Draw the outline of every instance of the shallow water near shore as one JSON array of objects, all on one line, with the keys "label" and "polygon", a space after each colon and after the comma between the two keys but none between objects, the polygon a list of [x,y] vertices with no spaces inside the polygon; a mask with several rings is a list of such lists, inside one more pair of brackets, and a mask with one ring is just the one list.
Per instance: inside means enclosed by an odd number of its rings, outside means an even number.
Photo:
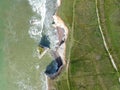
[{"label": "shallow water near shore", "polygon": [[0,90],[46,90],[46,78],[44,73],[46,66],[50,63],[52,59],[50,55],[48,54],[46,54],[40,61],[38,58],[36,53],[36,49],[38,45],[38,43],[32,39],[31,39],[29,33],[28,35],[28,31],[30,27],[29,20],[30,20],[32,16],[36,15],[32,10],[31,6],[29,4],[28,0],[1,0],[0,7],[0,28],[1,26],[0,33]]}]

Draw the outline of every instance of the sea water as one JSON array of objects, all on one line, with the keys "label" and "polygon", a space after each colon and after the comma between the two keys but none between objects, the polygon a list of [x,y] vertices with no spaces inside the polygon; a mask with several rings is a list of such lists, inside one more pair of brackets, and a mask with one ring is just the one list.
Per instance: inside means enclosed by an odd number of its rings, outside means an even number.
[{"label": "sea water", "polygon": [[[46,0],[1,0],[0,5],[0,54],[0,90],[46,90],[47,88],[47,82],[46,77],[44,73],[45,70],[47,65],[51,62],[52,58],[48,53],[40,60],[38,59],[37,54],[37,48],[42,36],[42,33],[48,36],[51,43],[50,45],[51,49],[54,49],[57,42],[56,31],[52,26],[51,24],[50,24],[53,20],[52,16],[55,11],[53,8],[56,4],[56,0]],[[53,12],[48,12],[51,10]]]},{"label": "sea water", "polygon": [[32,9],[35,13],[31,18],[31,21],[30,19],[31,26],[29,30],[30,37],[32,38],[39,43],[42,37],[43,36],[47,36],[49,41],[50,41],[50,48],[53,50],[55,50],[56,46],[57,48],[57,43],[59,42],[57,34],[57,30],[53,27],[52,23],[54,22],[53,17],[53,16],[55,13],[57,9],[57,0],[51,0],[53,1],[49,0],[28,0],[30,5],[31,5]]}]

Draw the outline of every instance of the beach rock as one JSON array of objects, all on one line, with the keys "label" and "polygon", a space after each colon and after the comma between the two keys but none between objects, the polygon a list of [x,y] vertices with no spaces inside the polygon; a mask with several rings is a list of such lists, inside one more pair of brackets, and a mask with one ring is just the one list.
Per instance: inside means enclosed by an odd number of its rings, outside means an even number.
[{"label": "beach rock", "polygon": [[63,65],[61,58],[62,57],[58,57],[50,63],[47,67],[45,73],[45,74],[52,79],[56,77],[57,75],[58,77],[58,73],[59,74],[61,70],[60,70]]},{"label": "beach rock", "polygon": [[42,35],[41,42],[40,40],[39,46],[50,48],[50,42],[47,36],[46,35]]}]

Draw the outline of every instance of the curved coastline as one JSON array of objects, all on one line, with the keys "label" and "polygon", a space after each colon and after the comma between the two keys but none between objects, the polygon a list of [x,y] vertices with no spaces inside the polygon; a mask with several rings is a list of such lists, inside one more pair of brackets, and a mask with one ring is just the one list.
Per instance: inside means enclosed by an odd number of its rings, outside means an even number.
[{"label": "curved coastline", "polygon": [[[62,19],[57,15],[57,10],[56,12],[53,16],[55,23],[53,26],[56,28],[57,27],[63,28],[65,32],[65,39],[64,43],[60,44],[62,45],[58,47],[60,48],[57,48],[57,50],[62,59],[61,59],[63,63],[63,66],[62,64],[60,68],[59,66],[59,70],[51,77],[51,79],[55,79],[58,75],[59,77],[59,75],[61,72],[63,68],[64,67],[65,67],[67,63],[66,62],[66,56],[65,58],[66,54],[66,42],[68,35],[69,31],[68,33],[68,28],[67,27],[64,23]],[[47,87],[48,85],[47,90],[49,90],[51,89],[51,84],[48,77],[46,77],[47,79]],[[59,8],[61,4],[61,0],[57,0],[57,3],[58,7],[56,8]],[[68,66],[68,65],[67,64],[67,66]]]},{"label": "curved coastline", "polygon": [[[65,25],[61,18],[58,16],[57,15],[57,10],[56,12],[53,16],[54,22],[53,26],[55,27],[53,28],[56,28],[58,33],[59,43],[57,44],[59,44],[57,48],[56,47],[56,51],[52,51],[52,54],[55,54],[52,56],[56,59],[53,61],[57,61],[57,58],[61,57],[60,58],[62,59],[60,59],[62,63],[59,67],[60,62],[59,64],[59,62],[57,62],[58,65],[59,66],[58,68],[55,73],[51,74],[49,74],[46,72],[47,70],[45,72],[48,77],[52,79],[56,78],[61,72],[63,67],[66,65],[65,56],[66,47],[66,43],[65,43],[67,39],[68,33],[68,29]],[[60,5],[60,0],[58,0],[58,4],[57,2],[58,6],[57,9]],[[52,72],[52,69],[51,70]]]},{"label": "curved coastline", "polygon": [[[49,79],[47,78],[53,79],[57,77],[61,72],[63,68],[66,64],[65,56],[66,46],[66,42],[68,34],[68,29],[62,20],[57,14],[57,10],[59,7],[61,3],[61,0],[55,0],[51,2],[50,0],[45,0],[45,2],[43,2],[43,7],[45,10],[44,12],[44,9],[41,13],[42,7],[42,3],[41,5],[39,1],[39,3],[35,3],[30,0],[29,0],[30,4],[33,8],[33,11],[36,12],[37,12],[38,16],[42,16],[43,17],[41,21],[40,18],[35,16],[36,17],[33,17],[30,23],[32,25],[29,31],[30,37],[34,39],[38,42],[40,41],[42,37],[42,33],[43,33],[49,38],[47,38],[50,42],[51,43],[50,47],[45,47],[44,45],[40,45],[44,47],[40,48],[38,48],[37,51],[37,55],[40,60],[47,52],[48,51],[50,51],[53,56],[54,59],[53,62],[56,62],[57,66],[57,67],[54,73],[50,74],[45,71],[46,75],[45,74],[46,78],[46,90],[49,90],[49,83],[48,85]],[[49,64],[46,68],[46,70],[48,66],[50,66]],[[51,70],[53,69],[55,68],[51,68]],[[44,51],[41,53],[39,52]],[[52,63],[51,61],[50,65]],[[43,20],[44,18],[44,22]],[[42,25],[41,23],[42,21]]]}]

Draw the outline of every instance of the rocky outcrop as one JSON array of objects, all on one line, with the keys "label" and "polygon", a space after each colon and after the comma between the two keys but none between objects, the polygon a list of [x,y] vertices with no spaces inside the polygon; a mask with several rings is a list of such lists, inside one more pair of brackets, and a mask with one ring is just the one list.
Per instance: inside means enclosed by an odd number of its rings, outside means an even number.
[{"label": "rocky outcrop", "polygon": [[58,57],[50,63],[47,67],[45,73],[45,74],[51,78],[52,79],[53,79],[57,76],[58,76],[60,72],[63,65],[63,63],[61,59],[61,57]]},{"label": "rocky outcrop", "polygon": [[[53,79],[57,77],[61,72],[65,64],[66,64],[65,59],[65,51],[66,47],[65,42],[67,38],[68,32],[68,30],[64,23],[60,18],[61,17],[58,17],[56,13],[54,13],[53,18],[53,22],[52,23],[53,27],[56,31],[56,34],[57,38],[55,38],[59,40],[58,41],[56,45],[56,48],[55,49],[51,51],[51,55],[52,55],[54,59],[46,68],[45,73],[49,78]],[[58,5],[59,7],[60,3],[60,1]]]}]

